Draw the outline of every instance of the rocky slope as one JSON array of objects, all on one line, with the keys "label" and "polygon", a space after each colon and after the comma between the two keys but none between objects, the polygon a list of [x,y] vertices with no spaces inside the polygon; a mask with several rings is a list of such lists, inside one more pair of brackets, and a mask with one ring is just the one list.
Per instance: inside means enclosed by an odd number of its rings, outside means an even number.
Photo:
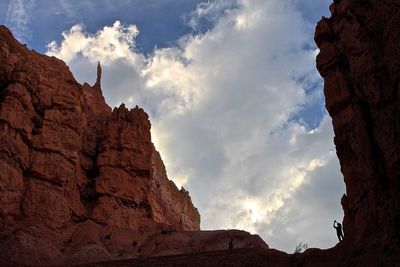
[{"label": "rocky slope", "polygon": [[332,15],[330,19],[324,18],[317,25],[315,40],[320,49],[317,59],[317,67],[325,81],[326,106],[333,120],[336,147],[346,185],[346,194],[342,199],[345,216],[344,222],[345,246],[343,254],[350,265],[393,266],[399,263],[400,245],[400,95],[400,2],[396,0],[335,0],[330,7]]}]

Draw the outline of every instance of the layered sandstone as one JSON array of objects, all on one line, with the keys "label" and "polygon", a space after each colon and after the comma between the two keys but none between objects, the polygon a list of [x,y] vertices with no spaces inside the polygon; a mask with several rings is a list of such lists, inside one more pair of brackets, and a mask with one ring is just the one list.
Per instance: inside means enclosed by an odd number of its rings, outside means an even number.
[{"label": "layered sandstone", "polygon": [[398,0],[336,0],[330,7],[332,15],[330,19],[324,18],[317,25],[315,40],[320,50],[317,60],[317,67],[325,81],[326,107],[333,120],[335,135],[335,143],[346,185],[346,195],[341,199],[345,215],[344,222],[345,240],[342,254],[345,262],[350,265],[393,266],[399,263],[400,246],[400,96],[400,5]]},{"label": "layered sandstone", "polygon": [[[150,124],[147,114],[140,108],[128,109],[123,105],[113,110],[105,103],[101,90],[101,67],[98,65],[98,77],[95,86],[78,84],[65,63],[58,59],[41,55],[18,43],[4,26],[0,26],[0,217],[0,261],[16,262],[35,265],[63,263],[66,258],[79,259],[85,250],[92,250],[93,260],[112,259],[118,246],[107,246],[114,238],[107,239],[108,232],[116,232],[123,236],[117,239],[126,255],[134,256],[138,254],[136,247],[150,235],[164,231],[199,230],[200,217],[187,191],[178,189],[167,177],[161,158],[151,141]],[[122,247],[128,245],[131,253]]]}]

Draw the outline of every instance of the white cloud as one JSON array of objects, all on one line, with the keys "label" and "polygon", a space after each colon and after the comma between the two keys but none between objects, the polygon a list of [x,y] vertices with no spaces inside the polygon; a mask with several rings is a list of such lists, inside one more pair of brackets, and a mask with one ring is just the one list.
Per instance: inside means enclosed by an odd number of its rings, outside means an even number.
[{"label": "white cloud", "polygon": [[[332,131],[329,120],[325,118],[319,128],[311,130],[291,119],[299,110],[308,105],[319,91],[306,92],[305,88],[312,84],[320,83],[315,67],[315,51],[309,48],[312,41],[312,33],[300,13],[290,0],[238,0],[236,8],[227,8],[225,0],[198,6],[193,22],[212,13],[220,14],[214,27],[203,34],[183,36],[178,46],[155,50],[148,58],[136,51],[134,42],[139,30],[134,26],[124,26],[117,22],[111,27],[106,27],[91,35],[85,32],[79,24],[63,34],[62,44],[51,43],[48,52],[67,61],[81,82],[88,80],[94,82],[95,65],[98,60],[103,63],[103,90],[106,98],[113,107],[121,102],[133,106],[137,104],[145,108],[152,118],[153,138],[162,155],[170,177],[190,191],[196,206],[201,210],[203,228],[243,228],[260,234],[269,245],[291,252],[299,240],[318,246],[328,247],[334,243],[335,237],[313,229],[322,226],[314,221],[314,217],[324,214],[327,219],[340,219],[341,213],[338,196],[343,192],[343,188],[332,141]],[[331,190],[335,193],[317,194],[319,190],[311,185],[315,182],[324,190]],[[292,221],[299,218],[307,219],[304,215],[310,216],[311,223]],[[326,210],[322,205],[329,202],[331,210]],[[303,202],[307,204],[303,210],[298,205]],[[327,177],[315,177],[319,173]]]},{"label": "white cloud", "polygon": [[31,20],[30,16],[30,12],[34,5],[34,0],[10,0],[8,5],[5,23],[10,29],[14,34],[17,39],[22,43],[27,43],[32,37],[32,31],[29,26]]},{"label": "white cloud", "polygon": [[113,62],[119,59],[124,59],[133,64],[144,61],[142,57],[132,52],[135,48],[135,38],[140,32],[134,24],[126,27],[122,26],[120,22],[116,21],[111,27],[106,26],[96,34],[92,35],[84,34],[84,26],[79,24],[72,27],[70,30],[63,33],[64,40],[59,47],[55,41],[51,42],[48,46],[48,55],[57,55],[57,56],[68,62],[79,56],[82,56],[91,60],[100,59],[106,64]]}]

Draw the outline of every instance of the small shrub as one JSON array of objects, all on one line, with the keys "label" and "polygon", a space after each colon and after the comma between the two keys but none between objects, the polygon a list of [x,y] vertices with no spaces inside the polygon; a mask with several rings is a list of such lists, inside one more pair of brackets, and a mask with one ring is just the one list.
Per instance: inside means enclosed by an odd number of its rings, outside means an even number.
[{"label": "small shrub", "polygon": [[296,247],[294,253],[292,253],[296,255],[299,254],[303,252],[308,248],[308,244],[306,243],[300,242]]}]

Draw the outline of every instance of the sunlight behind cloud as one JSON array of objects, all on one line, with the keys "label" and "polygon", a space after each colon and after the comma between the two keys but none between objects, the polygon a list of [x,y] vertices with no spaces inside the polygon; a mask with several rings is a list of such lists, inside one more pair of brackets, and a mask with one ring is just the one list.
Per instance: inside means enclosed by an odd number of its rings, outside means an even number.
[{"label": "sunlight behind cloud", "polygon": [[244,28],[247,22],[247,20],[244,16],[240,15],[236,17],[236,25],[238,29]]}]

